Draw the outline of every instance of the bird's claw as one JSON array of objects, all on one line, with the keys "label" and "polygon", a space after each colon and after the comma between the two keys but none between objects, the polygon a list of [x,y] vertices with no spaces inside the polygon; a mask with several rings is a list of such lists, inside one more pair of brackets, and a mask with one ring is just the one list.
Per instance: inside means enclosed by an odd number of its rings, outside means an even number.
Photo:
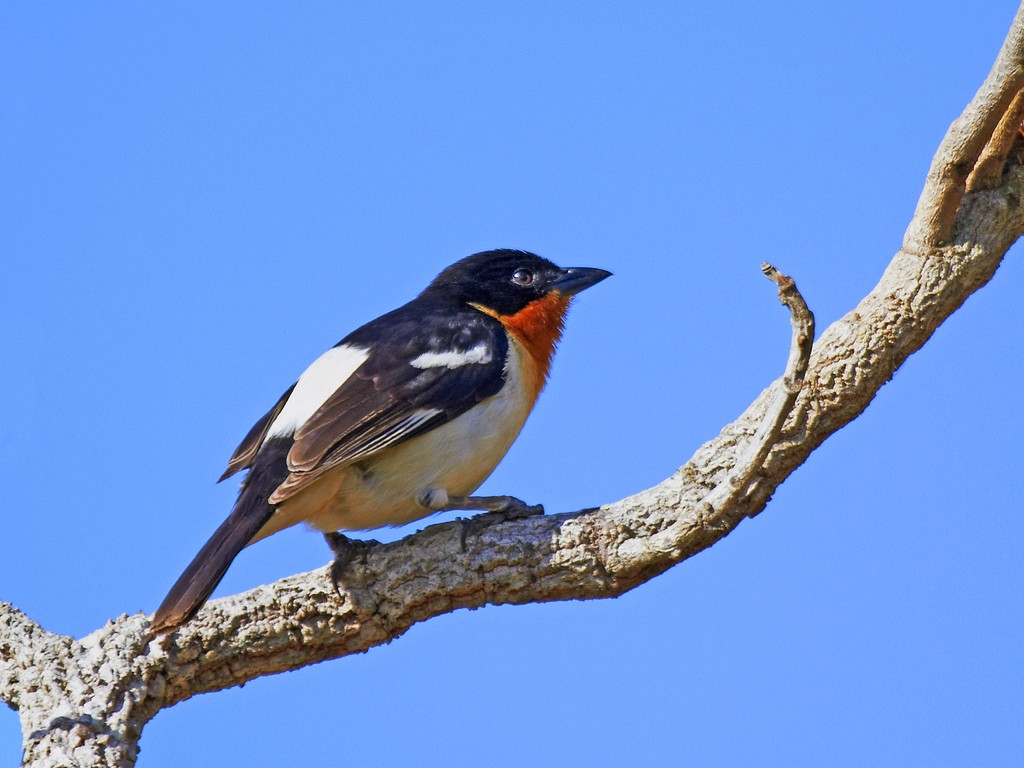
[{"label": "bird's claw", "polygon": [[507,520],[515,520],[535,516],[545,515],[545,511],[543,505],[529,505],[517,498],[513,497],[508,497],[508,502],[506,506],[500,509],[495,510],[496,514],[500,515]]},{"label": "bird's claw", "polygon": [[502,498],[502,504],[490,510],[470,518],[458,518],[462,526],[460,539],[462,551],[466,550],[467,537],[471,534],[476,534],[493,523],[497,523],[523,519],[534,516],[541,516],[545,514],[544,505],[529,505],[515,497],[508,496]]},{"label": "bird's claw", "polygon": [[334,556],[330,571],[332,585],[338,595],[342,595],[340,583],[348,568],[358,559],[365,564],[366,556],[370,549],[379,544],[377,540],[363,540],[350,538],[339,532],[327,532],[323,534]]}]

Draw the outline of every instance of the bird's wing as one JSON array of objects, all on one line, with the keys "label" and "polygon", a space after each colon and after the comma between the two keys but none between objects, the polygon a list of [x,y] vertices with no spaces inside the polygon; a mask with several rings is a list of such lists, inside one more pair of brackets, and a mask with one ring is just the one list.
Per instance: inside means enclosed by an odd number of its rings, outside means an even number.
[{"label": "bird's wing", "polygon": [[434,336],[418,334],[375,347],[363,364],[339,386],[307,421],[297,429],[288,457],[289,476],[272,496],[272,503],[280,503],[333,467],[363,459],[450,421],[500,390],[504,382],[508,339],[499,325],[481,321],[469,329],[461,327],[458,341],[442,343]]},{"label": "bird's wing", "polygon": [[264,440],[271,425],[283,409],[295,387],[294,383],[282,396],[271,410],[256,422],[236,449],[229,461],[227,468],[218,481],[222,481],[242,470],[251,467],[254,458]]}]

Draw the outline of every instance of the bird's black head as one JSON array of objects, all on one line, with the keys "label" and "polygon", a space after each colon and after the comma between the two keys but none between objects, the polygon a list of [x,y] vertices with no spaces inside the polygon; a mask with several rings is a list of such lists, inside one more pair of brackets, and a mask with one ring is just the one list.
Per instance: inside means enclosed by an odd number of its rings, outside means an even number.
[{"label": "bird's black head", "polygon": [[423,294],[443,295],[462,303],[473,304],[501,316],[514,315],[535,301],[556,292],[566,299],[608,277],[611,273],[605,270],[592,268],[562,268],[547,260],[530,252],[508,249],[500,249],[478,253],[461,260],[443,270],[427,288]]}]

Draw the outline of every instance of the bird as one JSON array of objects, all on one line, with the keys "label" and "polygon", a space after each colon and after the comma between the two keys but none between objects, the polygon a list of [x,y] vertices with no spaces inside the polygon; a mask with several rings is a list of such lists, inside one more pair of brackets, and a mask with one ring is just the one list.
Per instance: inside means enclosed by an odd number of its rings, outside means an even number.
[{"label": "bird", "polygon": [[340,531],[359,531],[405,524],[445,510],[471,510],[525,514],[541,511],[512,496],[472,496],[512,446],[544,387],[572,297],[612,275],[607,270],[585,267],[562,268],[545,258],[524,250],[500,249],[475,253],[447,267],[414,299],[351,332],[312,363],[246,435],[230,459],[220,482],[247,469],[233,510],[181,574],[154,615],[149,628],[150,637],[171,632],[197,615],[242,548],[301,522],[329,537]]}]

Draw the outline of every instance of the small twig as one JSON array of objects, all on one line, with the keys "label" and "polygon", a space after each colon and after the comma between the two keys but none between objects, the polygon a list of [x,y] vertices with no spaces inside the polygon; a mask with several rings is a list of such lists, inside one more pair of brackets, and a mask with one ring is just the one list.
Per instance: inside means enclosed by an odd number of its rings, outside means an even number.
[{"label": "small twig", "polygon": [[755,434],[743,449],[729,474],[702,501],[702,505],[714,514],[720,513],[729,514],[739,500],[747,495],[756,481],[768,455],[777,442],[802,386],[809,363],[814,337],[814,317],[792,279],[767,263],[762,263],[761,268],[765,275],[777,285],[780,302],[789,309],[791,317],[792,337],[785,373],[775,384],[775,391]]},{"label": "small twig", "polygon": [[1000,121],[991,139],[986,146],[978,163],[967,180],[967,190],[971,192],[986,189],[992,189],[998,186],[1001,180],[1008,156],[1021,130],[1021,123],[1024,118],[1024,91],[1018,91],[1010,106]]},{"label": "small twig", "polygon": [[815,329],[814,317],[791,277],[784,275],[771,265],[765,262],[761,266],[762,272],[778,286],[779,301],[790,310],[792,333],[790,352],[784,379],[794,394],[799,391],[808,367]]}]

